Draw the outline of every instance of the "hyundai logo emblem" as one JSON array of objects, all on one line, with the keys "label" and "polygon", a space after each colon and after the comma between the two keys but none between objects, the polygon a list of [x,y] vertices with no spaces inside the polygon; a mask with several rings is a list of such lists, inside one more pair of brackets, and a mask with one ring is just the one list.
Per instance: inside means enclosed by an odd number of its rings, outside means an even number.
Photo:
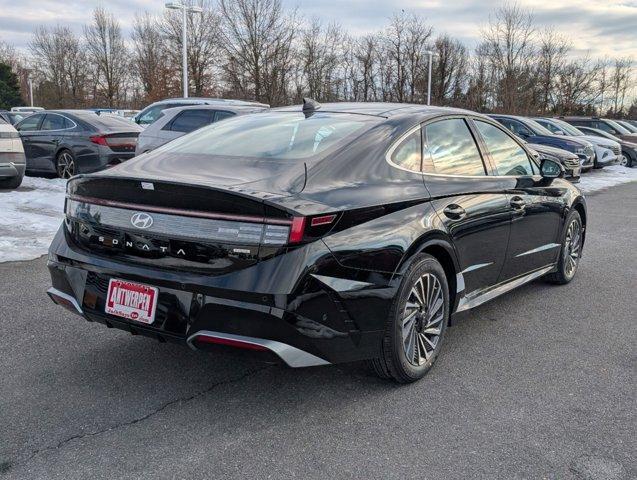
[{"label": "hyundai logo emblem", "polygon": [[131,216],[130,220],[132,225],[137,228],[141,229],[145,229],[150,228],[153,224],[153,218],[149,214],[142,212],[137,212]]}]

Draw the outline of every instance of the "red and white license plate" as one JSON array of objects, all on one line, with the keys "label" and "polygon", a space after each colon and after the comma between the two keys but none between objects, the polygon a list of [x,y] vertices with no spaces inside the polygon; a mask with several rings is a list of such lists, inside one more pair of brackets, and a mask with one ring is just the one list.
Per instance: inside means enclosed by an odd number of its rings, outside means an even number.
[{"label": "red and white license plate", "polygon": [[116,279],[110,279],[106,301],[105,313],[148,324],[153,323],[155,315],[158,293],[158,288],[147,286],[142,284]]}]

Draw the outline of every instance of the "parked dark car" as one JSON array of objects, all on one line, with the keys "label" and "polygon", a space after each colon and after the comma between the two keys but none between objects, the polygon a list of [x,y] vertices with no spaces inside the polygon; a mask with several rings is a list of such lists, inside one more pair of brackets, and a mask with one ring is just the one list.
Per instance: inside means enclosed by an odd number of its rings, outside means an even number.
[{"label": "parked dark car", "polygon": [[594,147],[590,142],[572,137],[560,135],[555,135],[535,121],[528,118],[510,115],[489,115],[515,134],[530,143],[550,146],[563,149],[576,154],[580,159],[580,164],[583,172],[588,171],[594,167],[595,162]]},{"label": "parked dark car", "polygon": [[588,135],[592,135],[616,141],[620,144],[623,157],[624,157],[626,166],[632,167],[637,165],[637,142],[629,142],[604,131],[590,127],[578,126],[577,128]]},{"label": "parked dark car", "polygon": [[616,122],[630,132],[630,133],[637,134],[637,126],[632,124],[631,122],[624,120],[616,120]]},{"label": "parked dark car", "polygon": [[619,163],[622,155],[620,143],[597,136],[589,135],[581,131],[576,127],[564,121],[557,118],[547,118],[537,117],[533,119],[554,134],[575,137],[592,143],[595,151],[595,168],[600,168]]},{"label": "parked dark car", "polygon": [[0,111],[0,116],[5,122],[15,126],[21,120],[32,114],[31,112],[20,112]]},{"label": "parked dark car", "polygon": [[468,310],[541,276],[557,283],[568,283],[576,273],[585,237],[587,213],[581,192],[562,177],[563,167],[549,159],[537,164],[527,147],[489,117],[463,110],[417,105],[373,103],[318,104],[308,99],[302,107],[290,107],[232,118],[198,130],[128,162],[100,173],[73,177],[67,187],[66,218],[50,248],[48,265],[53,283],[48,295],[57,303],[91,321],[199,349],[236,347],[273,353],[293,368],[369,359],[379,375],[407,383],[423,376],[434,362],[440,350],[451,313]]},{"label": "parked dark car", "polygon": [[632,133],[622,126],[613,120],[595,117],[558,117],[577,127],[587,127],[601,130],[614,136],[632,143],[637,143],[637,134]]},{"label": "parked dark car", "polygon": [[15,126],[21,137],[27,161],[27,173],[53,173],[62,178],[69,178],[75,174],[93,172],[115,165],[133,157],[138,136],[142,129],[128,120],[115,116],[100,116],[91,111],[77,110],[57,110],[36,113],[24,119]]},{"label": "parked dark car", "polygon": [[540,162],[544,159],[550,159],[562,165],[565,170],[565,176],[569,178],[572,182],[579,182],[581,174],[581,169],[579,157],[575,154],[565,150],[545,145],[527,143],[527,147],[539,155],[535,158]]},{"label": "parked dark car", "polygon": [[144,127],[151,124],[158,119],[163,110],[182,106],[197,105],[208,105],[213,104],[221,106],[225,105],[230,106],[248,106],[269,108],[269,105],[257,102],[240,100],[211,98],[190,97],[188,98],[174,98],[162,100],[154,103],[148,106],[139,113],[133,118],[134,122]]}]

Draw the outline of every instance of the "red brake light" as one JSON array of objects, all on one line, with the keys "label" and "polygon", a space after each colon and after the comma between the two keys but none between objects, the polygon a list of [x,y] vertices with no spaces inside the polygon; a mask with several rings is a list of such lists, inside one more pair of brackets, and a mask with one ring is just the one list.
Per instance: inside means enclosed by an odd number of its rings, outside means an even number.
[{"label": "red brake light", "polygon": [[336,216],[337,215],[333,214],[332,215],[328,215],[320,216],[312,218],[310,224],[312,227],[326,225],[332,223],[336,217]]},{"label": "red brake light", "polygon": [[302,241],[304,233],[306,218],[304,217],[293,217],[290,232],[289,239],[289,243],[298,243]]},{"label": "red brake light", "polygon": [[93,135],[95,136],[90,136],[89,138],[91,142],[99,145],[108,146],[107,142],[105,137],[101,135]]}]

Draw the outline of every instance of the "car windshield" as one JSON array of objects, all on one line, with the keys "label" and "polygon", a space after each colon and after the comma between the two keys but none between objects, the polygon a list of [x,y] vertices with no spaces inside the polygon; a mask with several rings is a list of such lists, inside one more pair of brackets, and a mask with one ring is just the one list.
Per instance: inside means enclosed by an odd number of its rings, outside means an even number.
[{"label": "car windshield", "polygon": [[630,132],[625,128],[616,122],[612,120],[604,120],[613,127],[619,134],[624,135],[628,135],[632,132]]},{"label": "car windshield", "polygon": [[340,113],[317,113],[306,118],[301,112],[269,112],[236,117],[219,122],[203,128],[165,145],[157,150],[179,154],[197,154],[230,157],[248,157],[285,160],[304,159],[318,155],[350,138],[366,125],[370,125],[375,121],[374,117]]},{"label": "car windshield", "polygon": [[552,136],[555,134],[549,130],[536,121],[532,119],[525,119],[526,124],[534,130],[536,135],[545,135]]},{"label": "car windshield", "polygon": [[552,119],[551,122],[552,122],[558,126],[565,132],[569,135],[574,136],[581,136],[585,134],[573,126],[566,122],[558,119]]}]

